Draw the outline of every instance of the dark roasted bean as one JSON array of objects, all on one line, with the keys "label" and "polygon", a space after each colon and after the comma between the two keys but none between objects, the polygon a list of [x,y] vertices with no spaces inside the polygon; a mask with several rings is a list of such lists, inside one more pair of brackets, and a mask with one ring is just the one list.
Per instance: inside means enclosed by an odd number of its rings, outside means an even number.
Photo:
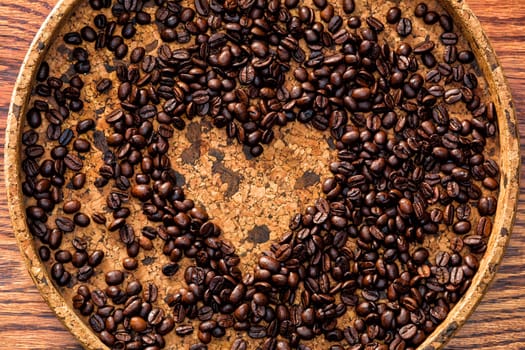
[{"label": "dark roasted bean", "polygon": [[389,9],[386,16],[386,19],[389,24],[394,24],[398,22],[401,18],[402,13],[400,8],[398,7],[393,7]]},{"label": "dark roasted bean", "polygon": [[105,274],[105,280],[108,285],[117,285],[121,283],[124,279],[124,275],[121,271],[117,270],[113,270],[111,271],[110,271]]},{"label": "dark roasted bean", "polygon": [[424,17],[428,10],[428,8],[427,4],[423,3],[419,3],[416,7],[414,11],[414,15],[419,18]]},{"label": "dark roasted bean", "polygon": [[348,14],[351,14],[355,9],[355,5],[354,0],[342,0],[342,7],[344,12]]},{"label": "dark roasted bean", "polygon": [[412,30],[412,23],[410,19],[406,18],[401,18],[397,25],[397,32],[400,36],[405,37],[411,34]]},{"label": "dark roasted bean", "polygon": [[469,50],[464,50],[466,51],[460,51],[457,55],[458,60],[462,63],[466,64],[471,63],[474,59],[475,58],[473,53]]},{"label": "dark roasted bean", "polygon": [[185,336],[193,333],[193,326],[189,325],[182,325],[184,326],[179,326],[175,328],[175,331],[177,335],[181,336]]},{"label": "dark roasted bean", "polygon": [[79,33],[75,32],[70,32],[66,34],[65,34],[63,40],[68,44],[75,45],[79,45],[82,43],[82,39]]},{"label": "dark roasted bean", "polygon": [[439,20],[439,14],[434,11],[427,11],[423,17],[424,22],[427,24],[434,24],[438,22]]}]

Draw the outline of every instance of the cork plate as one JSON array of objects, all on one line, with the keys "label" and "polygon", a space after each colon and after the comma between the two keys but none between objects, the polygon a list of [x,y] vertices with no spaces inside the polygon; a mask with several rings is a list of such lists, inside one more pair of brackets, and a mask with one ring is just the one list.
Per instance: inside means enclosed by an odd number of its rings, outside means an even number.
[{"label": "cork plate", "polygon": [[[300,212],[322,194],[319,182],[329,175],[327,160],[334,158],[328,135],[301,126],[285,127],[277,131],[275,140],[257,160],[248,159],[241,146],[228,140],[222,130],[215,129],[205,119],[197,119],[190,123],[177,140],[177,146],[170,154],[170,158],[176,166],[186,190],[197,203],[205,207],[210,215],[223,229],[227,239],[236,244],[239,254],[244,260],[241,270],[251,270],[256,261],[253,257],[268,248],[271,241],[278,239],[288,226],[292,213]],[[450,312],[447,317],[418,348],[426,350],[440,349],[464,323],[480,301],[494,276],[508,242],[515,217],[518,198],[520,161],[518,128],[512,98],[501,68],[479,22],[463,0],[443,0],[438,4],[428,1],[430,7],[443,7],[451,16],[476,56],[479,72],[484,78],[480,83],[480,88],[490,95],[496,107],[499,135],[495,143],[488,146],[488,152],[499,161],[501,171],[497,210],[487,248],[471,286]],[[72,307],[71,292],[55,286],[49,274],[49,267],[40,260],[38,252],[39,245],[29,231],[26,221],[25,203],[21,187],[22,178],[21,159],[22,150],[21,137],[38,67],[44,58],[53,62],[51,67],[62,67],[61,74],[67,75],[67,51],[57,38],[73,28],[79,29],[86,21],[86,2],[75,0],[63,0],[58,3],[37,34],[24,61],[14,91],[10,108],[5,152],[8,199],[13,228],[25,263],[30,274],[45,300],[58,317],[86,349],[108,349]],[[92,73],[85,80],[87,87],[85,99],[89,104],[79,116],[69,121],[71,127],[89,112],[105,116],[116,102],[114,91],[103,98],[94,91],[94,85],[114,62],[103,54],[99,54],[93,61]],[[167,281],[159,271],[162,262],[151,258],[162,247],[154,245],[152,253],[141,255],[143,266],[135,275],[146,280],[160,281],[168,285],[166,293],[181,286],[178,281]],[[90,232],[95,238],[89,243],[96,247],[108,247],[103,268],[108,269],[117,268],[123,253],[117,246],[112,247],[100,232]],[[78,195],[83,204],[88,203],[86,213],[91,214],[105,203],[105,194],[88,187]],[[366,1],[355,1],[364,13],[383,13],[395,4],[405,10],[410,6],[401,1],[386,1],[380,4],[370,4]],[[102,153],[92,152],[86,159],[88,177],[95,177]],[[181,340],[173,334],[167,340],[169,349],[187,348],[195,339],[185,338]],[[228,347],[235,335],[229,334],[224,340],[210,343],[210,348]],[[156,41],[150,32],[136,34],[145,46]],[[445,243],[437,240],[426,241],[428,248],[436,248]],[[104,275],[99,273],[94,279],[101,282]],[[426,35],[413,28],[420,38]],[[322,342],[313,348],[326,348]],[[413,9],[416,1],[407,1]],[[96,128],[108,126],[102,123]],[[72,244],[68,239],[64,244]]]}]

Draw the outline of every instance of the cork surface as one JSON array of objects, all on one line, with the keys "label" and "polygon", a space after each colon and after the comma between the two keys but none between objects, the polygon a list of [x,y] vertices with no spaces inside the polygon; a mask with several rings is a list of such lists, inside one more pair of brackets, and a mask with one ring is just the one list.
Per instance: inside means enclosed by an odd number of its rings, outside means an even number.
[{"label": "cork surface", "polygon": [[[207,209],[213,221],[222,227],[225,238],[234,243],[242,259],[241,270],[250,271],[260,252],[267,249],[272,240],[277,239],[284,233],[293,214],[302,211],[320,195],[320,183],[328,174],[328,163],[336,157],[329,135],[294,122],[279,130],[274,141],[257,160],[251,159],[239,144],[227,140],[224,130],[214,129],[207,120],[196,118],[189,123],[185,130],[174,136],[170,157],[188,196]],[[498,209],[491,239],[480,269],[469,291],[445,321],[422,346],[423,350],[439,348],[465,320],[479,300],[492,277],[510,233],[517,198],[518,158],[515,118],[509,93],[494,56],[473,15],[460,4],[446,2],[448,11],[455,17],[460,13],[469,24],[463,28],[466,37],[477,42],[472,47],[480,61],[480,68],[487,78],[479,87],[489,92],[498,92],[498,98],[493,98],[498,107],[501,149],[510,150],[500,155],[498,145],[488,145],[487,152],[501,160],[502,175]],[[39,262],[32,239],[26,231],[25,220],[15,221],[14,225],[21,248],[27,259],[31,273],[44,296],[57,314],[87,348],[103,348],[102,344],[71,308],[71,289],[61,289],[57,291],[48,278],[47,267]],[[35,50],[26,63],[24,72],[20,77],[11,112],[7,155],[12,162],[7,161],[12,217],[24,217],[20,201],[18,149],[27,94],[31,89],[32,75],[40,57]],[[50,44],[46,59],[51,65],[52,75],[68,75],[69,50],[58,40],[64,33],[83,26],[90,20],[84,5],[74,9],[74,3],[65,1],[59,5],[61,13],[55,12],[49,21],[49,27],[42,32],[35,47],[44,52]],[[103,118],[116,104],[115,86],[110,94],[99,94],[93,87],[102,76],[115,76],[111,69],[115,62],[99,52],[92,52],[92,73],[85,77],[82,98],[88,102],[83,112],[70,118],[67,125],[74,126],[84,117],[95,114],[98,118],[97,130],[108,130]],[[114,235],[99,225],[91,225],[86,231],[76,231],[76,237],[85,238],[89,243],[89,249],[103,249],[108,253],[105,262],[97,270],[93,283],[103,285],[103,271],[120,268],[125,251]],[[184,264],[178,274],[170,278],[162,276],[160,269],[166,258],[157,252],[162,248],[156,245],[151,251],[141,252],[142,265],[133,276],[143,281],[155,281],[163,287],[159,299],[179,288]],[[83,203],[82,211],[87,214],[103,211],[106,193],[100,191],[91,185],[73,193],[65,192],[65,199],[78,198]],[[104,146],[99,144],[86,156],[84,170],[92,181],[96,176]],[[381,5],[361,4],[357,9],[370,9],[372,14],[385,13],[392,3]],[[423,244],[434,249],[450,245],[445,233],[439,240],[427,241]],[[138,33],[150,49],[154,50],[158,41],[150,32]],[[223,347],[238,335],[231,331],[224,340],[211,343],[210,348]],[[132,210],[137,229],[145,225],[138,206]],[[423,29],[415,29],[416,38],[405,40],[413,44],[424,40]],[[180,344],[181,340],[173,333],[166,337],[167,344]],[[183,339],[183,344],[191,344],[196,341],[191,336]],[[71,18],[61,23],[62,15],[70,12]],[[403,10],[415,4],[404,3],[399,5]],[[67,247],[73,237],[66,237],[63,247]],[[324,344],[317,343],[313,348],[324,348]],[[56,34],[50,27],[59,28]]]}]

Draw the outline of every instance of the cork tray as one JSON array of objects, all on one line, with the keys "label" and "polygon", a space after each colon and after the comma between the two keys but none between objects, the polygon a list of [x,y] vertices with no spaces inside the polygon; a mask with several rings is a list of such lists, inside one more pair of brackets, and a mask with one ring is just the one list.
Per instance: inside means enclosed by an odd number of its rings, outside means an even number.
[{"label": "cork tray", "polygon": [[[330,135],[296,122],[276,130],[275,139],[260,157],[254,159],[243,146],[229,140],[223,130],[214,128],[206,118],[195,118],[174,138],[175,146],[170,148],[170,158],[185,192],[200,206],[205,207],[213,221],[222,228],[226,239],[234,243],[241,260],[240,270],[251,271],[257,261],[256,257],[285,232],[294,213],[301,212],[322,194],[320,184],[329,174],[328,165],[336,153]],[[87,2],[63,0],[54,9],[35,38],[22,67],[14,93],[9,115],[6,152],[6,171],[9,204],[13,227],[25,262],[36,285],[57,316],[86,349],[102,349],[107,348],[86,323],[86,319],[76,313],[72,306],[73,289],[57,287],[51,281],[48,265],[41,262],[38,253],[39,243],[30,234],[26,223],[25,204],[21,188],[21,136],[25,126],[25,117],[39,64],[45,58],[50,64],[52,72],[67,79],[72,73],[68,70],[71,51],[59,38],[70,31],[79,29],[90,21]],[[501,171],[497,210],[487,248],[471,286],[442,323],[419,347],[426,350],[441,348],[468,317],[481,299],[495,273],[510,235],[517,205],[520,156],[517,125],[512,98],[494,52],[474,15],[463,1],[446,0],[436,3],[428,1],[429,7],[438,8],[442,6],[453,18],[462,35],[460,45],[469,45],[476,56],[480,88],[496,105],[499,138],[485,148],[487,152],[499,161]],[[117,105],[116,88],[105,94],[98,93],[94,86],[103,77],[115,78],[115,59],[104,52],[94,51],[90,53],[92,65],[91,73],[83,77],[85,86],[83,90],[84,110],[68,120],[69,126],[75,126],[85,115],[97,116],[97,130],[108,128],[103,117]],[[156,241],[150,249],[139,253],[140,267],[132,274],[141,281],[154,282],[160,286],[159,299],[181,288],[181,278],[168,278],[159,271],[168,258],[157,252],[163,249]],[[119,269],[126,252],[106,230],[90,226],[85,230],[79,230],[75,235],[86,239],[92,249],[103,249],[106,257],[99,271]],[[99,190],[91,184],[74,193],[65,191],[65,199],[76,198],[82,202],[84,212],[90,216],[104,207],[108,190]],[[405,13],[412,13],[416,1],[388,1],[378,4],[364,0],[355,2],[360,16],[376,15],[381,19],[391,6],[399,6]],[[86,156],[84,170],[89,178],[96,179],[103,148],[91,134],[89,139],[95,147]],[[139,42],[149,50],[156,50],[160,41],[157,32],[143,30],[138,32],[129,51]],[[173,332],[166,336],[167,349],[187,348],[197,341],[195,336],[180,338]],[[413,45],[428,35],[438,42],[437,34],[414,25],[413,34],[405,40]],[[423,245],[432,252],[451,243],[446,233],[437,238],[427,239]],[[231,329],[225,337],[209,344],[209,348],[228,348],[237,335]],[[93,285],[102,284],[105,275],[100,271],[90,280]],[[311,345],[314,349],[329,348],[323,340],[315,340]],[[399,41],[387,27],[384,39]],[[62,244],[69,249],[73,237],[65,236]],[[138,218],[133,224],[139,227],[146,225],[146,220]],[[140,205],[136,204],[131,210],[135,213],[141,212]],[[180,271],[185,271],[184,259]]]}]

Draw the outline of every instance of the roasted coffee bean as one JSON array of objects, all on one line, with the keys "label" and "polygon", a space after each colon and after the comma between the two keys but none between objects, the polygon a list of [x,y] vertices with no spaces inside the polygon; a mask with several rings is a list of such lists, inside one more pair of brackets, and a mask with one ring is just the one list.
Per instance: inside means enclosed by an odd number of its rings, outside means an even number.
[{"label": "roasted coffee bean", "polygon": [[[347,24],[350,28],[355,29],[361,27],[361,20],[359,17],[355,16],[351,16],[348,20]],[[327,16],[329,16],[328,13]],[[327,9],[329,8],[328,6]]]},{"label": "roasted coffee bean", "polygon": [[386,19],[389,24],[396,24],[401,18],[402,13],[400,8],[396,7],[393,7],[389,9],[386,16]]},{"label": "roasted coffee bean", "polygon": [[94,29],[88,26],[84,26],[80,31],[80,35],[82,39],[89,42],[93,42],[96,40],[97,36],[97,34]]},{"label": "roasted coffee bean", "polygon": [[91,145],[89,141],[85,139],[81,138],[77,138],[74,142],[73,144],[73,148],[78,152],[80,153],[87,152],[91,149]]},{"label": "roasted coffee bean", "polygon": [[496,204],[497,202],[494,196],[487,196],[487,197],[483,197],[479,199],[478,206],[478,210],[479,214],[483,216],[487,216],[494,215],[496,211]]},{"label": "roasted coffee bean", "polygon": [[55,260],[60,263],[64,264],[65,263],[71,262],[72,259],[72,255],[69,251],[65,250],[59,250],[55,252]]},{"label": "roasted coffee bean", "polygon": [[471,225],[469,221],[458,221],[453,227],[455,233],[460,234],[465,234],[469,232],[471,228]]},{"label": "roasted coffee bean", "polygon": [[107,284],[113,286],[113,285],[117,285],[122,283],[124,279],[124,275],[121,271],[117,270],[113,270],[108,272],[105,274],[105,280]]},{"label": "roasted coffee bean", "polygon": [[80,201],[76,200],[72,200],[65,202],[63,206],[63,209],[65,213],[70,214],[74,213],[80,210],[81,206],[81,205]]},{"label": "roasted coffee bean", "polygon": [[76,251],[72,256],[72,263],[75,267],[79,268],[85,265],[88,259],[88,254],[84,251]]},{"label": "roasted coffee bean", "polygon": [[104,78],[97,83],[96,88],[99,93],[105,92],[110,89],[112,85],[112,81],[110,79]]},{"label": "roasted coffee bean", "polygon": [[483,244],[483,240],[481,236],[477,235],[468,235],[470,236],[466,236],[463,240],[464,244],[471,247],[475,247],[480,245]]},{"label": "roasted coffee bean", "polygon": [[468,64],[473,62],[475,58],[473,53],[469,50],[463,50],[465,51],[460,51],[457,55],[458,61],[464,64]]},{"label": "roasted coffee bean", "polygon": [[399,333],[402,339],[407,340],[409,340],[413,338],[416,334],[417,330],[417,326],[413,324],[408,324],[400,328]]},{"label": "roasted coffee bean", "polygon": [[439,22],[441,27],[442,27],[445,32],[451,32],[453,29],[453,22],[452,18],[448,15],[446,14],[442,14],[439,18]]},{"label": "roasted coffee bean", "polygon": [[195,0],[195,9],[198,14],[202,16],[208,16],[210,10],[210,6],[208,0]]},{"label": "roasted coffee bean", "polygon": [[350,14],[354,12],[355,8],[355,4],[354,0],[342,0],[342,6],[343,10],[346,14]]},{"label": "roasted coffee bean", "polygon": [[431,53],[427,52],[428,53],[424,53],[421,58],[423,63],[426,67],[431,68],[435,67],[437,63],[435,56]]},{"label": "roasted coffee bean", "polygon": [[63,38],[65,43],[73,45],[79,45],[82,43],[82,39],[79,33],[75,32],[70,32],[66,34],[65,34]]},{"label": "roasted coffee bean", "polygon": [[480,216],[478,223],[476,227],[476,235],[487,236],[492,232],[492,223],[491,219],[485,216],[481,217]]},{"label": "roasted coffee bean", "polygon": [[49,76],[49,72],[50,70],[49,65],[46,61],[42,61],[42,62],[39,67],[36,77],[37,81],[44,82]]},{"label": "roasted coffee bean", "polygon": [[42,118],[40,113],[36,108],[32,108],[27,112],[26,117],[26,119],[28,123],[29,126],[36,129],[40,126],[42,122]]},{"label": "roasted coffee bean", "polygon": [[263,326],[254,325],[249,328],[248,333],[249,336],[254,339],[258,339],[265,338],[267,335],[266,328]]},{"label": "roasted coffee bean", "polygon": [[167,276],[172,276],[176,274],[179,269],[179,264],[175,263],[170,263],[163,266],[162,269],[163,274]]},{"label": "roasted coffee bean", "polygon": [[384,30],[384,26],[381,21],[374,17],[368,17],[366,20],[367,23],[370,28],[376,32],[380,32]]},{"label": "roasted coffee bean", "polygon": [[138,316],[135,316],[131,318],[129,322],[130,327],[136,332],[141,332],[145,331],[148,326],[146,321],[142,318]]},{"label": "roasted coffee bean", "polygon": [[412,30],[412,23],[410,19],[406,18],[401,18],[398,23],[397,26],[397,32],[400,36],[405,37],[411,34]]},{"label": "roasted coffee bean", "polygon": [[76,213],[74,216],[74,223],[80,227],[87,227],[90,223],[91,220],[90,220],[89,216],[83,213]]},{"label": "roasted coffee bean", "polygon": [[436,255],[435,261],[436,259],[436,265],[442,267],[447,266],[450,258],[450,254],[446,252],[442,251],[439,251]]},{"label": "roasted coffee bean", "polygon": [[175,331],[177,335],[181,336],[185,336],[193,333],[193,326],[189,325],[181,326],[179,326],[175,328]]},{"label": "roasted coffee bean", "polygon": [[455,33],[445,32],[447,33],[443,33],[440,37],[441,42],[445,45],[456,45],[458,40],[458,38],[456,34]]},{"label": "roasted coffee bean", "polygon": [[84,119],[77,124],[76,129],[78,133],[85,133],[95,128],[95,121],[92,119]]},{"label": "roasted coffee bean", "polygon": [[98,266],[102,261],[104,257],[104,252],[100,250],[95,250],[89,255],[87,263],[91,266],[94,267]]},{"label": "roasted coffee bean", "polygon": [[247,345],[246,341],[240,338],[238,338],[234,340],[231,347],[231,350],[245,350],[247,349]]},{"label": "roasted coffee bean", "polygon": [[434,11],[427,11],[423,17],[424,22],[427,24],[434,24],[438,22],[440,17],[438,13]]},{"label": "roasted coffee bean", "polygon": [[55,222],[58,228],[64,232],[71,232],[75,229],[75,225],[73,221],[70,219],[66,217],[59,217],[55,219]]},{"label": "roasted coffee bean", "polygon": [[424,17],[428,10],[428,8],[427,4],[423,3],[419,3],[416,7],[414,11],[414,15],[419,18]]},{"label": "roasted coffee bean", "polygon": [[414,45],[413,52],[416,54],[422,54],[433,50],[435,46],[434,42],[432,41],[425,41],[418,44],[415,47]]},{"label": "roasted coffee bean", "polygon": [[44,262],[48,261],[49,260],[51,256],[51,252],[49,248],[46,246],[41,246],[38,250],[39,255],[41,260]]}]

